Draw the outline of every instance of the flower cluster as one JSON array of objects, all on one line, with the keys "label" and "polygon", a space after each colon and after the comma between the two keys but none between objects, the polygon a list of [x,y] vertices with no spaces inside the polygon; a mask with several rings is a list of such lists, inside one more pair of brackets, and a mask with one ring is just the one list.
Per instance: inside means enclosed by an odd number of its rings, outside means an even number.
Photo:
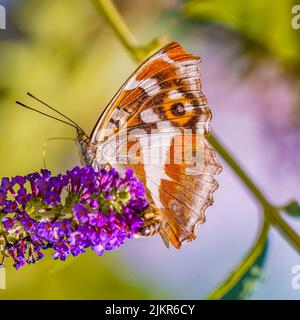
[{"label": "flower cluster", "polygon": [[31,264],[44,257],[43,250],[50,248],[54,250],[53,259],[65,260],[71,253],[74,257],[84,252],[88,248],[92,248],[98,255],[102,255],[104,251],[118,248],[127,238],[131,238],[143,224],[139,214],[147,205],[145,198],[145,191],[141,182],[134,177],[132,170],[127,169],[123,178],[115,169],[103,169],[97,172],[91,166],[83,167],[76,167],[63,175],[51,176],[50,172],[45,170],[24,176],[17,176],[11,179],[3,178],[0,187],[0,251],[3,256],[3,261],[7,257],[13,257],[15,269],[20,269],[25,263]]}]

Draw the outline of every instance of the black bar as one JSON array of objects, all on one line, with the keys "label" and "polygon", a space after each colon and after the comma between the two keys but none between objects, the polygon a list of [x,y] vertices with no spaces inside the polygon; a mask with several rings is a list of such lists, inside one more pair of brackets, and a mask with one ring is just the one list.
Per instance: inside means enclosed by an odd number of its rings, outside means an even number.
[{"label": "black bar", "polygon": [[297,316],[300,312],[300,304],[299,300],[270,300],[266,301],[262,300],[252,301],[209,301],[187,300],[82,300],[40,300],[36,301],[30,300],[2,300],[0,303],[1,310],[6,310],[12,313],[14,318],[21,317],[26,317],[36,315],[44,316],[48,315],[54,319],[59,316],[59,318],[66,317],[65,319],[69,319],[73,316],[83,315],[83,320],[88,319],[159,319],[202,319],[209,320],[217,316],[221,318],[227,317],[242,319],[246,317],[261,317],[263,312],[270,317],[274,314],[276,317],[281,316],[287,318],[289,314]]}]

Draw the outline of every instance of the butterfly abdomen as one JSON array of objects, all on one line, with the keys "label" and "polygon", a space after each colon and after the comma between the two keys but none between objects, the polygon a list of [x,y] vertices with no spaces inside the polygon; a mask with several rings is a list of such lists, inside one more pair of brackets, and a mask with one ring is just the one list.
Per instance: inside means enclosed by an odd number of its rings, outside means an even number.
[{"label": "butterfly abdomen", "polygon": [[160,231],[161,225],[161,217],[156,209],[150,205],[147,208],[142,211],[141,216],[141,217],[144,221],[144,225],[140,228],[138,232],[135,236],[136,238],[145,237],[150,237],[154,235]]}]

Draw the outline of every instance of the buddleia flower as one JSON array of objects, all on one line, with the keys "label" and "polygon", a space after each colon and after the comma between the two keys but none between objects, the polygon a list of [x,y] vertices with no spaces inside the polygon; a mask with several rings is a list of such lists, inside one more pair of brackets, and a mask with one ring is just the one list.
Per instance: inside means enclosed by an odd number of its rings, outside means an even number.
[{"label": "buddleia flower", "polygon": [[6,258],[13,258],[16,270],[27,264],[34,263],[44,257],[43,251],[51,248],[53,252],[53,259],[66,260],[70,255],[76,256],[83,253],[90,248],[100,256],[107,250],[117,249],[136,233],[143,223],[139,214],[148,205],[145,196],[145,190],[142,184],[129,168],[122,177],[115,169],[103,169],[98,172],[90,166],[76,167],[63,174],[52,176],[50,171],[44,170],[24,176],[18,176],[11,179],[5,178],[1,179],[0,194],[0,252],[4,262]]}]

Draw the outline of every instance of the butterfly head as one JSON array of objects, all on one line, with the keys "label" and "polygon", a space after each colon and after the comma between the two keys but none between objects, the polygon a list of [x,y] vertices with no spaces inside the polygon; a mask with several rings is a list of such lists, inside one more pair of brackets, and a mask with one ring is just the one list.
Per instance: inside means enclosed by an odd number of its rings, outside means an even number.
[{"label": "butterfly head", "polygon": [[96,149],[92,143],[90,137],[81,130],[78,129],[77,132],[77,141],[76,141],[79,148],[79,152],[82,165],[92,165],[95,160],[96,156]]}]

